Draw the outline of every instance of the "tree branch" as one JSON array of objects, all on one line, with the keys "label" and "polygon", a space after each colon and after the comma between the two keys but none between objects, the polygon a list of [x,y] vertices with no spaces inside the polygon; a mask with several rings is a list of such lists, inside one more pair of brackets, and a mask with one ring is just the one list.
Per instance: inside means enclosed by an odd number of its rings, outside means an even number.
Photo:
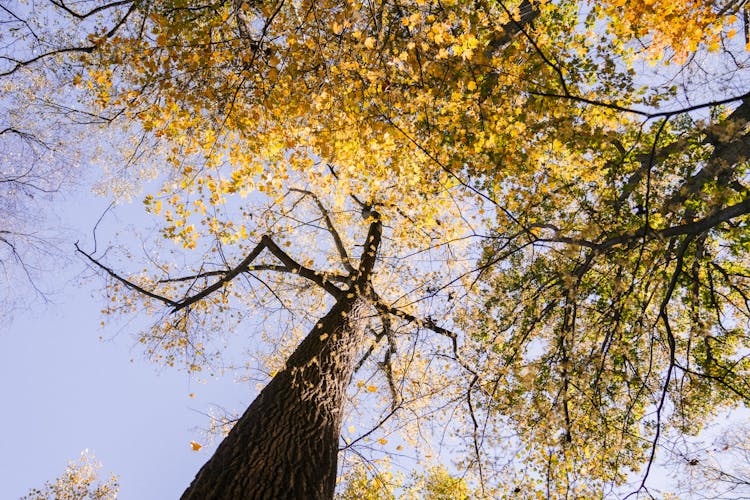
[{"label": "tree branch", "polygon": [[93,264],[104,271],[110,276],[132,290],[159,301],[173,308],[177,307],[180,304],[168,298],[154,293],[147,290],[121,276],[111,269],[105,266],[95,259],[89,254],[83,251],[76,242],[74,245],[77,251],[86,257]]},{"label": "tree branch", "polygon": [[688,235],[694,236],[707,231],[722,223],[750,213],[750,197],[740,202],[716,211],[706,217],[687,223],[656,230],[646,225],[637,230],[609,238],[599,243],[587,240],[561,236],[555,236],[548,238],[537,238],[536,242],[563,243],[591,248],[598,252],[603,251],[610,248],[642,237],[651,236],[659,238],[667,238]]},{"label": "tree branch", "polygon": [[213,284],[194,295],[184,299],[174,306],[171,311],[174,313],[199,301],[220,288],[232,280],[241,273],[246,271],[247,266],[261,253],[263,249],[267,247],[265,240],[270,238],[263,236],[261,241],[239,265],[229,271]]},{"label": "tree branch", "polygon": [[674,110],[655,112],[650,112],[633,108],[626,107],[615,103],[607,103],[571,94],[558,94],[530,90],[528,94],[544,97],[569,100],[598,107],[608,108],[617,111],[635,114],[643,117],[647,120],[658,118],[667,118],[707,108],[719,106],[732,103],[750,98],[750,92],[734,97],[702,103]]},{"label": "tree branch", "polygon": [[341,295],[343,291],[326,278],[326,274],[321,272],[315,271],[300,264],[293,259],[285,252],[268,236],[264,235],[260,241],[269,251],[283,263],[286,268],[286,272],[290,272],[296,274],[313,282],[338,299]]},{"label": "tree branch", "polygon": [[[52,56],[74,52],[91,53],[99,47],[98,42],[91,45],[79,47],[65,47],[42,53],[29,59],[21,60],[16,59],[5,56],[0,56],[1,59],[11,63],[16,64],[10,69],[0,73],[0,77],[7,76],[16,72],[21,68],[32,64],[41,60]],[[136,3],[132,2],[129,8],[123,16],[102,38],[107,39],[112,37],[126,21],[129,16],[135,11]],[[122,2],[123,5],[131,2]],[[115,4],[120,4],[120,2],[115,2]]]},{"label": "tree branch", "polygon": [[329,213],[320,200],[313,192],[307,190],[295,188],[291,188],[290,191],[297,192],[310,197],[313,199],[322,215],[327,228],[333,239],[343,265],[348,272],[354,273],[355,269],[352,265],[342,240],[331,219]]},{"label": "tree branch", "polygon": [[371,219],[365,243],[356,276],[355,286],[359,287],[360,291],[364,291],[368,288],[368,284],[377,259],[377,254],[382,238],[382,221],[379,213],[371,209],[363,211],[363,215]]},{"label": "tree branch", "polygon": [[102,5],[93,8],[89,11],[85,13],[78,13],[67,6],[63,0],[48,0],[54,5],[62,9],[72,16],[78,19],[84,19],[99,12],[112,8],[118,7],[123,5],[132,4],[135,0],[121,0],[113,2],[109,4]]},{"label": "tree branch", "polygon": [[[340,289],[327,279],[325,273],[316,272],[298,263],[287,254],[268,236],[264,235],[256,247],[236,266],[226,271],[211,271],[181,278],[177,278],[160,281],[166,282],[191,281],[202,277],[219,276],[217,281],[195,294],[176,301],[150,291],[121,276],[95,259],[89,254],[80,249],[77,242],[75,246],[78,252],[85,256],[91,262],[104,271],[113,278],[132,290],[159,301],[170,307],[173,314],[196,303],[227,284],[240,274],[253,270],[272,270],[293,273],[312,281],[337,298],[343,293]],[[283,267],[263,264],[258,266],[251,266],[252,263],[264,249],[267,249],[285,265]]]}]

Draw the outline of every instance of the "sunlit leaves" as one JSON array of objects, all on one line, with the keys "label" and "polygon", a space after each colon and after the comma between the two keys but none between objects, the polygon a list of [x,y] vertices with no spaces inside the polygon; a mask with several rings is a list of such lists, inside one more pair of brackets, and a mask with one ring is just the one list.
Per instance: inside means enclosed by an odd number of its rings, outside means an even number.
[{"label": "sunlit leaves", "polygon": [[78,461],[71,461],[66,468],[64,474],[53,482],[48,482],[42,489],[32,489],[22,500],[115,500],[118,494],[119,486],[116,475],[112,475],[105,481],[99,480],[98,471],[102,466],[85,449]]},{"label": "sunlit leaves", "polygon": [[702,45],[706,46],[710,52],[719,50],[724,39],[731,39],[736,33],[737,16],[743,7],[739,5],[735,7],[720,2],[693,0],[678,2],[655,0],[640,0],[634,1],[608,0],[601,3],[601,8],[609,20],[609,27],[615,36],[626,39],[636,37],[646,40],[646,57],[659,59],[670,55],[678,65],[683,62]]}]

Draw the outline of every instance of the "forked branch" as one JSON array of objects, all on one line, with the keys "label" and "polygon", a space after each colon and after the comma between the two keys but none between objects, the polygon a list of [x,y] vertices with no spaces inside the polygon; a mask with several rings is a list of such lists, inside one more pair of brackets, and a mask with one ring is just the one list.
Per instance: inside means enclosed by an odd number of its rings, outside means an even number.
[{"label": "forked branch", "polygon": [[343,265],[348,272],[353,273],[355,270],[350,260],[342,240],[331,219],[328,211],[317,196],[313,193],[307,190],[295,188],[291,188],[290,190],[312,198],[320,212],[324,220],[327,229],[334,241],[334,243]]},{"label": "forked branch", "polygon": [[183,281],[200,277],[218,276],[215,282],[195,294],[177,301],[148,290],[120,275],[81,249],[77,243],[75,244],[76,250],[87,258],[91,263],[128,288],[151,298],[159,301],[170,307],[173,313],[190,306],[198,302],[226,285],[240,274],[253,270],[252,262],[266,249],[282,262],[283,266],[261,266],[266,270],[277,270],[296,274],[313,282],[337,298],[344,292],[326,278],[325,273],[317,272],[298,263],[285,252],[268,236],[264,235],[261,240],[245,258],[236,266],[226,271],[220,272],[210,272],[196,275],[186,278],[180,278],[164,281]]}]

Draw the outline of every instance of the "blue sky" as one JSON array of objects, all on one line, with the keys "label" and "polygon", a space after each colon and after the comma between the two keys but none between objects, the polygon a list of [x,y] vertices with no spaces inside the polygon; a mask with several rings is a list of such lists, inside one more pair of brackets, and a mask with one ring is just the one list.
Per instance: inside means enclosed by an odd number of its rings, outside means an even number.
[{"label": "blue sky", "polygon": [[120,476],[120,498],[141,500],[177,498],[211,454],[211,446],[196,452],[190,448],[190,440],[205,442],[202,430],[209,422],[204,414],[213,404],[238,411],[253,398],[254,385],[236,384],[228,377],[203,383],[175,370],[161,369],[145,360],[134,339],[135,327],[132,323],[101,327],[102,279],[81,280],[80,275],[86,266],[73,255],[73,242],[77,239],[89,243],[91,230],[108,201],[81,191],[67,201],[57,201],[53,206],[61,225],[69,227],[60,249],[71,257],[69,263],[55,269],[54,275],[44,283],[52,292],[47,295],[47,305],[37,298],[27,297],[29,305],[15,313],[13,322],[0,325],[0,377],[3,381],[4,411],[0,412],[0,427],[4,432],[0,453],[0,498],[16,498],[60,475],[69,460],[77,459],[86,448],[103,464],[102,475],[113,472]]}]

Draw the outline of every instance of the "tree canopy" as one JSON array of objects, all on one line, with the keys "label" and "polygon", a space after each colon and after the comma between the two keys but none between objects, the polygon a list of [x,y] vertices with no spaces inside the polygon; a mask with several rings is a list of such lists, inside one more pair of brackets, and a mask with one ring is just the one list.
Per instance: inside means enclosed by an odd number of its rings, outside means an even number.
[{"label": "tree canopy", "polygon": [[[6,9],[32,52],[2,56],[4,78],[12,80],[50,64],[60,65],[79,105],[117,130],[121,159],[114,169],[117,179],[157,176],[162,187],[145,192],[144,203],[159,225],[161,237],[147,243],[146,270],[131,274],[81,250],[111,281],[108,312],[151,311],[159,318],[140,338],[150,358],[196,372],[221,366],[226,331],[252,327],[265,346],[257,350],[263,369],[275,374],[334,299],[361,293],[370,308],[346,407],[350,422],[370,422],[375,430],[343,432],[341,447],[349,457],[405,454],[418,463],[443,450],[480,494],[491,496],[518,493],[563,497],[620,491],[629,479],[640,478],[629,488],[648,493],[648,475],[660,444],[673,435],[695,433],[720,409],[748,403],[748,243],[747,132],[750,119],[746,10],[742,2],[594,1],[246,1],[131,0],[69,4],[51,0],[47,12]],[[85,40],[37,37],[26,19],[56,16],[86,35]],[[383,240],[369,247],[377,224]]]},{"label": "tree canopy", "polygon": [[31,489],[28,494],[24,496],[21,500],[116,500],[119,489],[117,476],[113,474],[105,481],[100,480],[98,470],[103,466],[85,449],[77,461],[70,461],[63,474],[52,482],[47,482],[41,489],[35,488]]}]

